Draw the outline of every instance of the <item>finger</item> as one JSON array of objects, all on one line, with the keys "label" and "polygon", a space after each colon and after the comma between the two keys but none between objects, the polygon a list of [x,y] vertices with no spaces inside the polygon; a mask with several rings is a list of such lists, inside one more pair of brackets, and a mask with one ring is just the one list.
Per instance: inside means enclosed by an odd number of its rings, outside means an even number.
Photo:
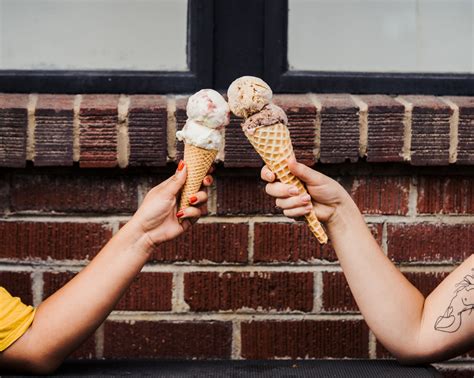
[{"label": "finger", "polygon": [[272,182],[275,181],[276,178],[273,172],[265,165],[262,169],[261,172],[261,179],[268,182]]},{"label": "finger", "polygon": [[287,209],[283,211],[284,215],[288,217],[293,218],[300,217],[308,214],[311,212],[313,208],[311,204],[303,207],[300,207],[291,209]]},{"label": "finger", "polygon": [[279,182],[275,182],[273,183],[267,184],[265,188],[267,194],[268,194],[274,197],[279,197],[284,198],[298,195],[299,193],[298,189],[295,186],[281,183]]},{"label": "finger", "polygon": [[288,159],[288,165],[292,173],[303,181],[309,185],[320,185],[324,183],[328,177],[314,170],[303,164],[297,162],[294,156]]},{"label": "finger", "polygon": [[175,174],[166,181],[164,187],[169,194],[173,197],[180,191],[186,180],[187,174],[187,168],[185,163],[182,159],[179,164]]},{"label": "finger", "polygon": [[301,207],[305,207],[307,205],[311,203],[311,197],[308,193],[303,195],[295,196],[294,197],[282,198],[277,198],[276,201],[276,206],[282,209],[289,209]]},{"label": "finger", "polygon": [[189,207],[188,207],[179,211],[176,215],[177,217],[182,219],[191,218],[199,218],[201,215],[201,211],[200,209],[196,207],[191,206]]},{"label": "finger", "polygon": [[205,176],[203,180],[203,184],[204,186],[208,186],[212,185],[213,181],[213,177],[209,175]]},{"label": "finger", "polygon": [[189,203],[194,206],[195,205],[199,204],[204,203],[207,201],[208,197],[207,193],[203,191],[200,191],[195,194],[189,197]]}]

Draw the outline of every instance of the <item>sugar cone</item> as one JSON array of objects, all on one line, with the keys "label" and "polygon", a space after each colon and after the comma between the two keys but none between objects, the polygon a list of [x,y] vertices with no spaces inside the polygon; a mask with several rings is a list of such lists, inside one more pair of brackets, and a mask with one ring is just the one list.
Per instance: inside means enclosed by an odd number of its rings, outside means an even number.
[{"label": "sugar cone", "polygon": [[[282,183],[289,184],[296,186],[301,194],[307,194],[306,189],[301,181],[291,173],[286,160],[293,154],[293,149],[288,128],[285,124],[278,123],[273,125],[262,127],[255,129],[253,134],[245,133],[250,142],[269,168],[273,171],[276,176]],[[321,244],[327,243],[328,238],[321,224],[313,211],[304,217],[311,231]]]},{"label": "sugar cone", "polygon": [[180,210],[189,206],[189,197],[197,193],[202,185],[202,182],[208,171],[215,159],[218,152],[217,150],[210,150],[202,148],[189,144],[185,144],[184,153],[184,158],[187,168],[187,177],[181,196],[179,207]]}]

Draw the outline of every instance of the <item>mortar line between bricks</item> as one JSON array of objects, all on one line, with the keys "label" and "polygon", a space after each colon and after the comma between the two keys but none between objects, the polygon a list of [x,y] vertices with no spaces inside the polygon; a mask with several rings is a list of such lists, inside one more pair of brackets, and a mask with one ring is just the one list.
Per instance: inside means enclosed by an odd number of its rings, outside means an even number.
[{"label": "mortar line between bricks", "polygon": [[130,153],[130,146],[128,126],[128,120],[130,101],[130,96],[122,94],[120,95],[117,108],[118,112],[118,120],[116,129],[117,137],[117,161],[120,168],[124,168],[128,166]]},{"label": "mortar line between bricks", "polygon": [[314,283],[313,284],[313,292],[314,290],[313,299],[313,308],[312,312],[315,313],[319,313],[322,311],[323,307],[323,293],[324,289],[323,284],[323,278],[322,271],[315,271],[313,274]]},{"label": "mortar line between bricks", "polygon": [[176,110],[176,99],[174,95],[168,95],[167,98],[167,149],[168,159],[172,161],[176,160],[176,133],[177,129]]},{"label": "mortar line between bricks", "polygon": [[418,192],[418,181],[416,177],[411,177],[410,180],[409,185],[408,206],[407,216],[414,218],[417,216],[417,212]]},{"label": "mortar line between bricks", "polygon": [[26,160],[34,161],[35,155],[35,136],[36,122],[35,115],[38,98],[38,94],[30,94],[28,98],[27,111],[27,120],[26,155]]},{"label": "mortar line between bricks", "polygon": [[103,358],[104,350],[104,323],[102,323],[98,328],[95,333],[94,335],[95,341],[95,358],[99,359]]},{"label": "mortar line between bricks", "polygon": [[381,245],[382,250],[385,255],[388,256],[388,239],[387,222],[384,222],[382,225]]},{"label": "mortar line between bricks", "polygon": [[318,161],[320,157],[321,141],[321,119],[322,103],[314,93],[309,94],[310,99],[315,107],[316,111],[316,114],[314,123],[315,133],[314,148],[313,153],[315,157],[316,161]]},{"label": "mortar line between bricks", "polygon": [[182,271],[174,271],[173,275],[172,284],[172,312],[177,313],[187,312],[190,307],[185,301],[184,294],[184,275]]},{"label": "mortar line between bricks", "polygon": [[248,232],[248,245],[247,249],[248,255],[248,264],[253,264],[254,262],[254,248],[255,230],[254,221],[250,221],[249,223]]},{"label": "mortar line between bricks", "polygon": [[272,320],[293,320],[298,321],[305,320],[328,321],[352,320],[363,321],[362,315],[352,314],[320,314],[298,313],[280,313],[276,312],[272,313],[234,313],[168,313],[158,312],[136,311],[114,311],[109,315],[108,320],[115,321],[137,321],[141,320],[150,321],[229,321],[249,321]]},{"label": "mortar line between bricks", "polygon": [[217,189],[216,185],[218,184],[214,180],[210,187],[208,187],[208,204],[207,202],[208,209],[208,213],[214,216],[217,212]]},{"label": "mortar line between bricks", "polygon": [[450,135],[449,156],[449,163],[454,163],[457,161],[458,139],[459,115],[459,106],[447,98],[439,97],[439,99],[449,106],[453,112],[451,116],[449,121],[450,127]]},{"label": "mortar line between bricks", "polygon": [[359,156],[362,157],[366,156],[367,152],[368,138],[368,105],[359,97],[355,95],[351,95],[352,100],[358,106],[359,110]]},{"label": "mortar line between bricks", "polygon": [[82,95],[77,95],[74,97],[73,112],[73,161],[77,163],[80,159],[80,116],[79,118],[80,111],[80,107],[82,100]]},{"label": "mortar line between bricks", "polygon": [[434,365],[437,369],[442,368],[447,370],[451,370],[458,369],[471,371],[473,368],[473,361],[471,360],[465,360],[467,361],[459,362],[453,362],[435,363],[431,364]]},{"label": "mortar line between bricks", "polygon": [[38,306],[42,301],[43,297],[44,283],[43,272],[34,270],[31,275],[32,281],[32,290],[33,302],[33,306]]},{"label": "mortar line between bricks", "polygon": [[[29,213],[0,215],[0,221],[13,221],[50,222],[105,223],[117,221],[122,222],[130,220],[133,215],[114,215],[76,214],[60,214],[56,215],[49,213],[45,214],[37,213],[33,214]],[[406,224],[429,223],[437,224],[441,223],[448,224],[474,224],[474,218],[472,215],[446,214],[419,214],[415,217],[410,216],[392,215],[377,215],[365,214],[364,218],[367,223],[376,224],[380,224],[385,222]],[[291,224],[295,223],[304,224],[301,222],[296,222],[292,219],[281,216],[270,216],[207,216],[199,219],[198,223],[202,224],[215,223],[247,223],[251,222],[258,223],[286,223]]]},{"label": "mortar line between bricks", "polygon": [[376,351],[376,338],[374,333],[369,329],[368,346],[369,359],[375,359],[377,358]]},{"label": "mortar line between bricks", "polygon": [[[210,265],[198,264],[161,264],[145,265],[141,272],[146,273],[173,273],[177,272],[186,273],[202,272],[221,273],[231,272],[238,273],[265,272],[313,273],[320,272],[343,272],[338,263],[323,262],[316,264],[285,265],[281,264],[277,265],[229,265],[216,264]],[[17,260],[8,261],[4,259],[0,259],[0,271],[23,272],[48,272],[52,270],[55,272],[77,272],[84,268],[90,261],[66,260],[30,261],[26,262]],[[403,272],[424,272],[428,273],[433,272],[449,272],[461,264],[444,262],[436,263],[431,262],[425,263],[419,263],[400,264],[396,266]]]},{"label": "mortar line between bricks", "polygon": [[404,130],[403,156],[405,161],[411,161],[411,150],[412,128],[412,118],[413,104],[409,102],[401,96],[399,96],[394,99],[405,107],[403,120]]},{"label": "mortar line between bricks", "polygon": [[231,359],[234,360],[240,360],[242,359],[241,354],[241,325],[240,321],[236,320],[232,320],[232,336],[231,355]]}]

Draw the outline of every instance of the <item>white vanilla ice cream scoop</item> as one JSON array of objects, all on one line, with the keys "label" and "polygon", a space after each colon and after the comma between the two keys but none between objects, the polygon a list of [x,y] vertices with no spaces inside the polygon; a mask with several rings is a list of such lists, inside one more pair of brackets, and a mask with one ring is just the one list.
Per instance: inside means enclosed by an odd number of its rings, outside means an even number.
[{"label": "white vanilla ice cream scoop", "polygon": [[186,110],[188,118],[185,125],[182,130],[176,133],[177,139],[200,148],[218,150],[222,144],[223,139],[222,128],[229,123],[229,115],[230,111],[227,103],[219,93],[211,89],[203,89],[191,96],[188,101]]},{"label": "white vanilla ice cream scoop", "polygon": [[272,91],[268,84],[260,78],[251,76],[243,76],[233,81],[229,87],[227,92],[230,109],[236,116],[246,118],[258,112],[265,106],[270,103],[273,95]]}]

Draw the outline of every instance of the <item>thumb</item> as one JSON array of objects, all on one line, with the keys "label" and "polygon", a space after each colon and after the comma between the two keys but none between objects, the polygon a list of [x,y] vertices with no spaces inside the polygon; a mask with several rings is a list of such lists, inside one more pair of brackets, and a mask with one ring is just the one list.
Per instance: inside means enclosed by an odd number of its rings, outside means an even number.
[{"label": "thumb", "polygon": [[182,160],[179,164],[177,169],[174,175],[170,177],[165,187],[170,196],[176,196],[183,186],[186,181],[187,175],[187,167],[184,161]]},{"label": "thumb", "polygon": [[323,179],[323,175],[316,171],[301,163],[298,163],[293,155],[287,160],[290,171],[296,176],[309,185],[314,185],[321,184],[321,180]]}]

